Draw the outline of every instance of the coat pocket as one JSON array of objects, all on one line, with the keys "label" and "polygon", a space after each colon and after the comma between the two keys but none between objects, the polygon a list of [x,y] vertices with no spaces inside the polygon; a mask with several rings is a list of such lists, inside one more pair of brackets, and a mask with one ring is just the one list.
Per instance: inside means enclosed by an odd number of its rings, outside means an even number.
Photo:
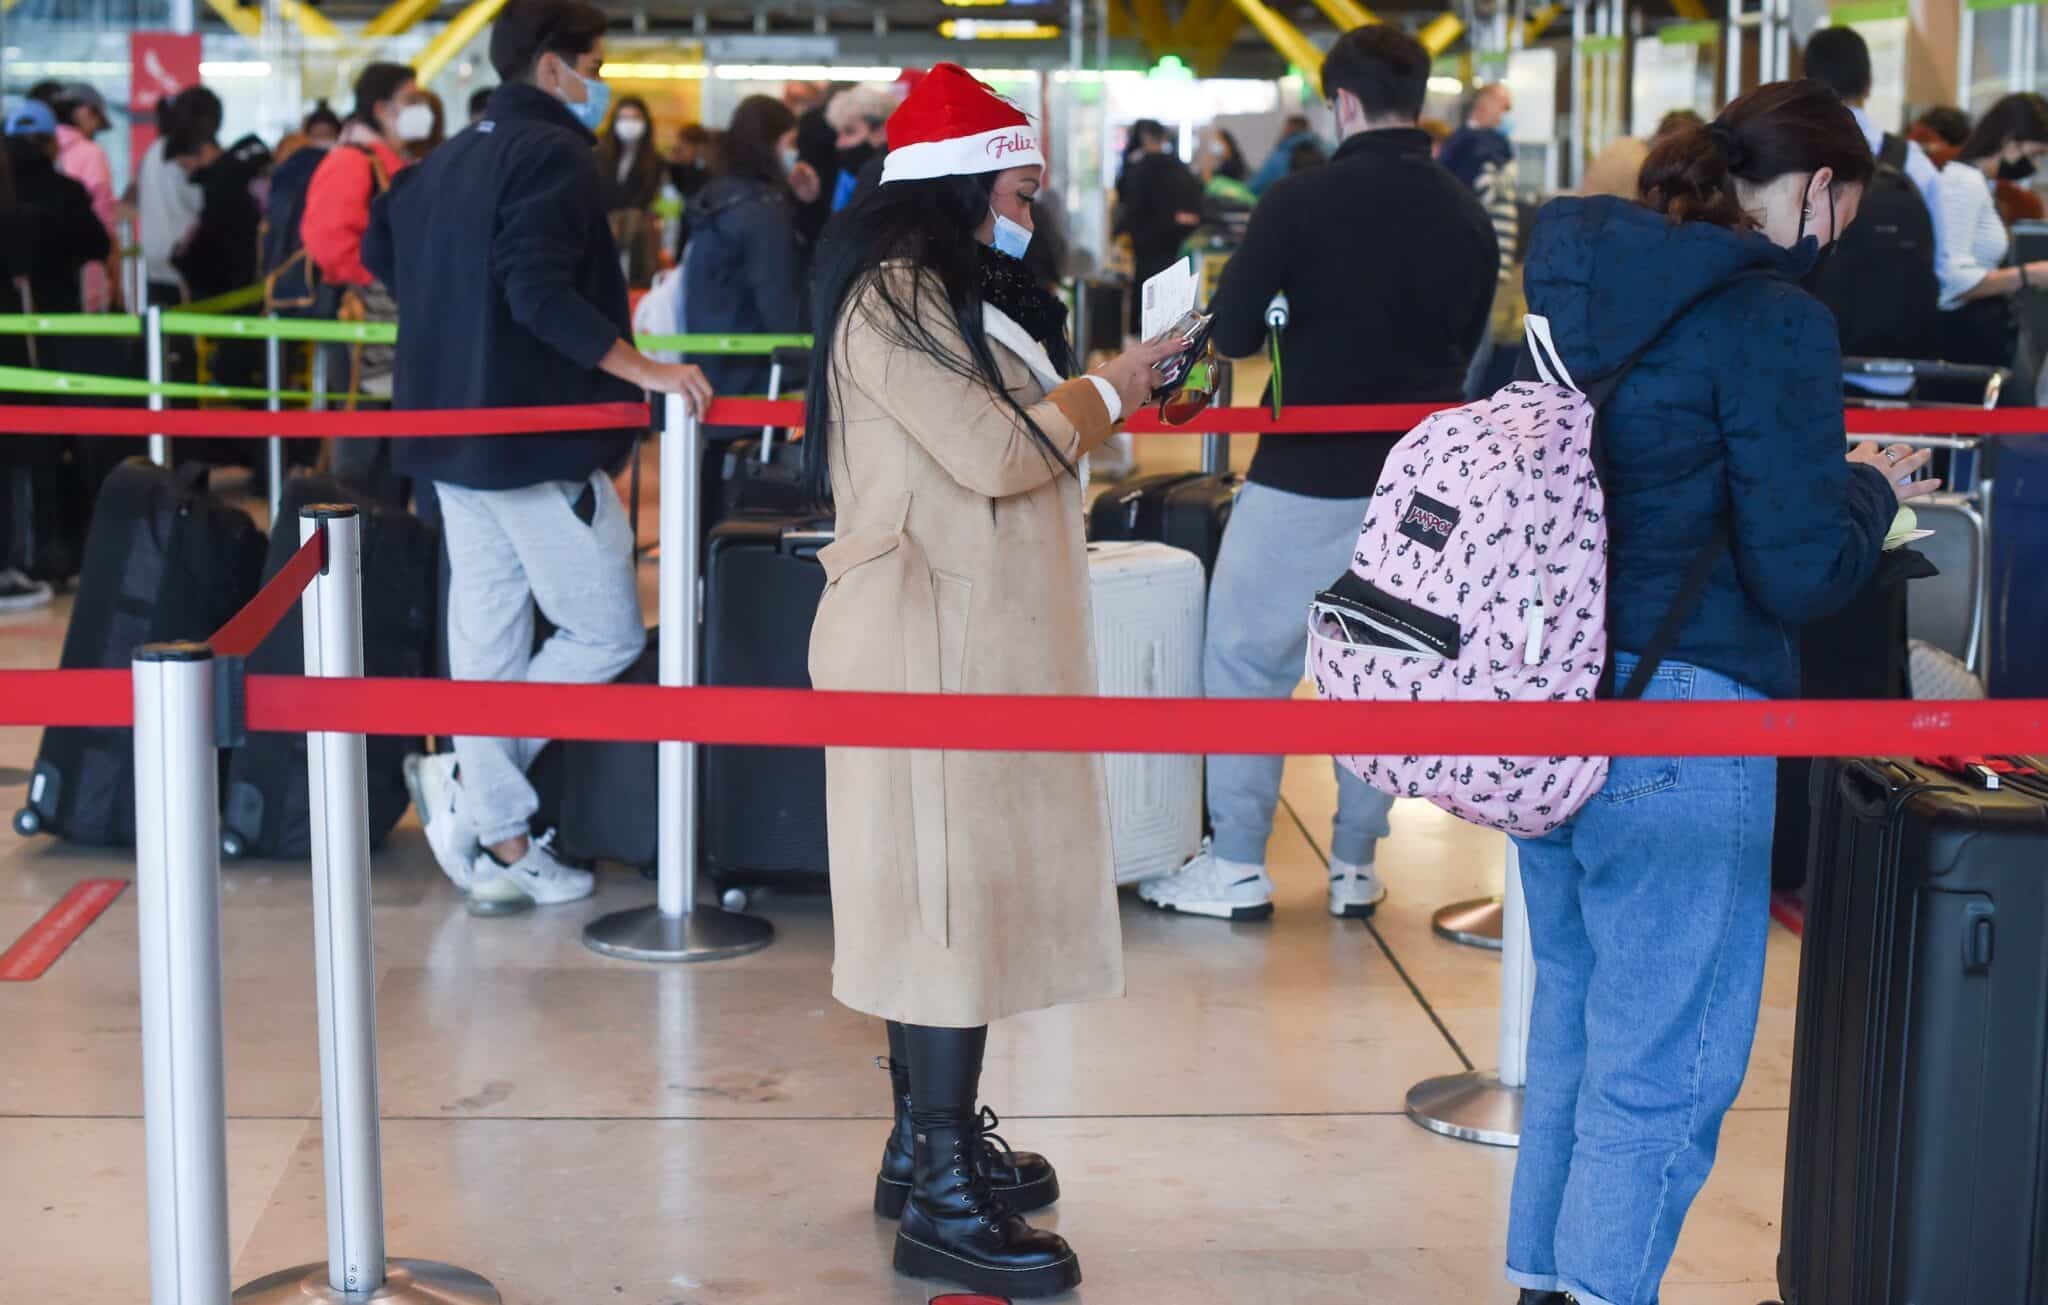
[{"label": "coat pocket", "polygon": [[969,631],[971,621],[973,583],[966,578],[934,568],[931,573],[938,627],[940,662],[940,692],[955,693],[963,691]]}]

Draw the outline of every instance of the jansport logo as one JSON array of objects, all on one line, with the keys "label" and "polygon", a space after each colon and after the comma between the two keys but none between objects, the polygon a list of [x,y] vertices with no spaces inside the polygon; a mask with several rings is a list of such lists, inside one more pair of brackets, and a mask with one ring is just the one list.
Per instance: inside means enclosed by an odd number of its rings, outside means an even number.
[{"label": "jansport logo", "polygon": [[1011,155],[1036,151],[1037,143],[1035,136],[1021,130],[1017,130],[1005,135],[992,138],[986,144],[986,151],[990,157],[999,160]]},{"label": "jansport logo", "polygon": [[1460,520],[1459,511],[1426,495],[1416,493],[1398,528],[1400,534],[1439,552],[1443,552]]}]

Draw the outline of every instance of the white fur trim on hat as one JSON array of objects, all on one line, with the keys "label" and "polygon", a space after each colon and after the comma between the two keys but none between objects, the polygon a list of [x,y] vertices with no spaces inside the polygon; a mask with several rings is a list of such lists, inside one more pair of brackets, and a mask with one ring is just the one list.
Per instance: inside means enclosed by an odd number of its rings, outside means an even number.
[{"label": "white fur trim on hat", "polygon": [[932,179],[949,176],[968,176],[1044,163],[1036,130],[1026,124],[948,140],[916,143],[889,150],[884,162],[882,182]]}]

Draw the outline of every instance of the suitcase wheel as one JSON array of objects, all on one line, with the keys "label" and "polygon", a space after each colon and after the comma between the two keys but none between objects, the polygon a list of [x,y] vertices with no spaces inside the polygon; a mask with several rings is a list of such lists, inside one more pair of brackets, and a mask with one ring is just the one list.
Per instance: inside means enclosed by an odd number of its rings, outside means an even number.
[{"label": "suitcase wheel", "polygon": [[247,842],[240,833],[232,830],[224,830],[220,838],[220,849],[223,856],[230,860],[239,860],[247,854],[248,850]]},{"label": "suitcase wheel", "polygon": [[13,818],[13,827],[18,834],[24,837],[31,837],[40,833],[43,827],[42,816],[32,807],[24,807],[16,812]]}]

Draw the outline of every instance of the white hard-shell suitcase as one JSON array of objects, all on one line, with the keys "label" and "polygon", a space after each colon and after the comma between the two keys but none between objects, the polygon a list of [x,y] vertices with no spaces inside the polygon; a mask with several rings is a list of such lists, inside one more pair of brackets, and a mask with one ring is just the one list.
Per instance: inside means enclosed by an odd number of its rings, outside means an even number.
[{"label": "white hard-shell suitcase", "polygon": [[[1206,595],[1205,571],[1195,554],[1154,542],[1104,542],[1089,544],[1094,640],[1100,694],[1113,697],[1201,697]],[[1109,753],[1105,761],[1117,882],[1123,884],[1175,869],[1199,850],[1202,829],[1203,757]]]}]

